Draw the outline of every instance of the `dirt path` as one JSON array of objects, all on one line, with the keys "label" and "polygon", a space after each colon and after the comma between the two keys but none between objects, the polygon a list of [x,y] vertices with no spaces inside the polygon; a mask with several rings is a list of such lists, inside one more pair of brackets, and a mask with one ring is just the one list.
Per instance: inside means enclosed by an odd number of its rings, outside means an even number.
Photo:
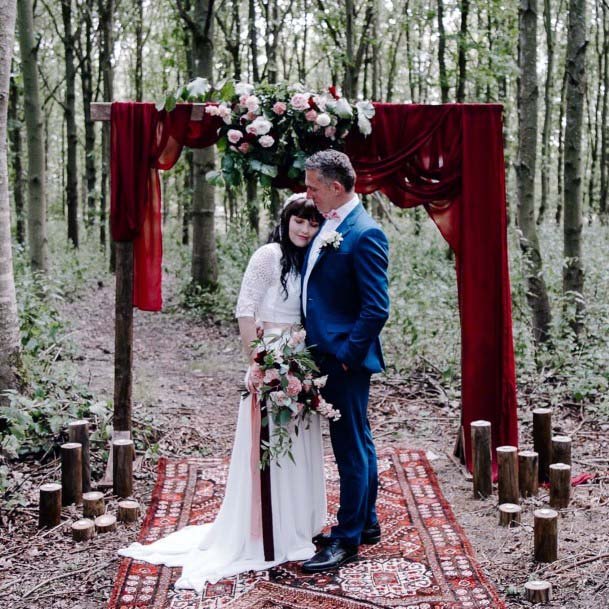
[{"label": "dirt path", "polygon": [[[609,604],[607,569],[609,561],[595,558],[609,552],[607,526],[609,497],[603,484],[607,477],[594,484],[575,489],[573,505],[561,518],[560,562],[546,567],[532,563],[532,511],[547,499],[547,490],[523,505],[523,526],[517,529],[502,529],[497,526],[496,497],[485,501],[473,500],[470,483],[449,457],[458,424],[458,405],[449,403],[432,377],[421,372],[409,379],[381,378],[372,384],[371,420],[378,445],[394,444],[427,449],[443,489],[490,579],[496,583],[502,595],[508,593],[506,604],[509,609],[530,606],[520,596],[523,583],[532,577],[551,579],[556,589],[554,607],[573,609],[606,609]],[[136,311],[134,330],[134,419],[137,428],[143,423],[151,426],[158,437],[159,453],[172,456],[192,454],[222,456],[230,454],[239,398],[239,387],[245,368],[235,328],[203,324],[177,309],[176,286],[167,278],[165,312],[153,314]],[[121,527],[117,533],[98,537],[81,548],[72,544],[66,524],[48,533],[38,533],[36,528],[37,498],[33,485],[29,507],[19,511],[16,521],[0,538],[5,547],[0,559],[0,603],[12,609],[103,609],[106,605],[117,566],[116,549],[135,540],[139,526]],[[113,289],[106,285],[65,306],[63,313],[73,326],[73,338],[84,357],[77,362],[79,381],[87,383],[99,400],[112,398],[113,355]],[[570,412],[555,422],[555,431],[574,434],[577,470],[598,470],[609,452],[602,429]],[[136,496],[146,505],[155,479],[155,461],[148,453],[136,474]],[[47,477],[58,472],[57,460],[44,467]],[[523,424],[521,433],[524,445],[529,432]],[[76,509],[68,508],[64,514],[77,517]],[[525,406],[522,417],[530,419]]]}]

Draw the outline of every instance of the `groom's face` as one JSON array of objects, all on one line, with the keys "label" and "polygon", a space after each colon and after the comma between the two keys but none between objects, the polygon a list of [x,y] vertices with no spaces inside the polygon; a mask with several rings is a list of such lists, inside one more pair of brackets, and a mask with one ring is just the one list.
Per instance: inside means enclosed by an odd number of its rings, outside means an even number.
[{"label": "groom's face", "polygon": [[323,178],[317,170],[306,170],[305,177],[305,182],[307,189],[307,197],[313,201],[320,212],[326,213],[340,205],[341,196],[344,197],[345,192],[340,183],[336,181],[329,181]]}]

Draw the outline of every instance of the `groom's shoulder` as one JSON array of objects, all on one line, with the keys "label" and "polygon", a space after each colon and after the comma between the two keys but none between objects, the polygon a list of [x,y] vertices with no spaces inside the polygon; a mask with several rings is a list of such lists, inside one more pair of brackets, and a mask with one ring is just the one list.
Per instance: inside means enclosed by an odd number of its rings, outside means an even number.
[{"label": "groom's shoulder", "polygon": [[379,233],[385,236],[383,229],[377,221],[373,219],[367,211],[362,207],[363,213],[359,214],[357,225],[358,231],[361,233],[369,233],[367,232]]}]

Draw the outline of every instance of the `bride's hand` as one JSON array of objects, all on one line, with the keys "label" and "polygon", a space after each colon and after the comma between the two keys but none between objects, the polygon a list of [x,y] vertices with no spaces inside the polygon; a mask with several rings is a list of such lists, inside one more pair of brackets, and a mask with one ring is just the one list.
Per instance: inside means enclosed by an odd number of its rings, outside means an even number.
[{"label": "bride's hand", "polygon": [[250,394],[255,394],[257,390],[256,385],[255,385],[251,376],[251,371],[252,367],[253,359],[250,360],[250,365],[247,372],[246,379],[246,387]]}]

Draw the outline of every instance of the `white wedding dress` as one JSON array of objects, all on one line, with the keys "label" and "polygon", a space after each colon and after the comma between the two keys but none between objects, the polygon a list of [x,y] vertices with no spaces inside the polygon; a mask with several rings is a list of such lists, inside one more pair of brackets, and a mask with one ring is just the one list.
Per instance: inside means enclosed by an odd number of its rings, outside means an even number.
[{"label": "white wedding dress", "polygon": [[[287,457],[281,459],[280,464],[271,461],[271,498],[273,522],[274,562],[265,561],[260,521],[251,515],[259,513],[257,488],[253,483],[251,459],[252,449],[252,415],[251,400],[249,396],[241,400],[234,443],[223,503],[214,522],[198,526],[187,526],[151,544],[145,545],[135,543],[118,551],[120,555],[151,563],[183,568],[175,588],[192,589],[200,593],[206,584],[249,570],[263,570],[286,561],[308,560],[316,552],[311,538],[323,529],[326,519],[326,501],[322,443],[319,416],[312,416],[308,429],[300,428],[298,436],[294,437],[292,451],[295,463]],[[279,328],[300,322],[300,277],[296,274],[288,276],[286,300],[280,281],[281,250],[279,244],[273,243],[260,247],[251,258],[243,279],[236,311],[236,317],[253,317],[264,323],[265,333],[273,333],[273,323]]]}]

